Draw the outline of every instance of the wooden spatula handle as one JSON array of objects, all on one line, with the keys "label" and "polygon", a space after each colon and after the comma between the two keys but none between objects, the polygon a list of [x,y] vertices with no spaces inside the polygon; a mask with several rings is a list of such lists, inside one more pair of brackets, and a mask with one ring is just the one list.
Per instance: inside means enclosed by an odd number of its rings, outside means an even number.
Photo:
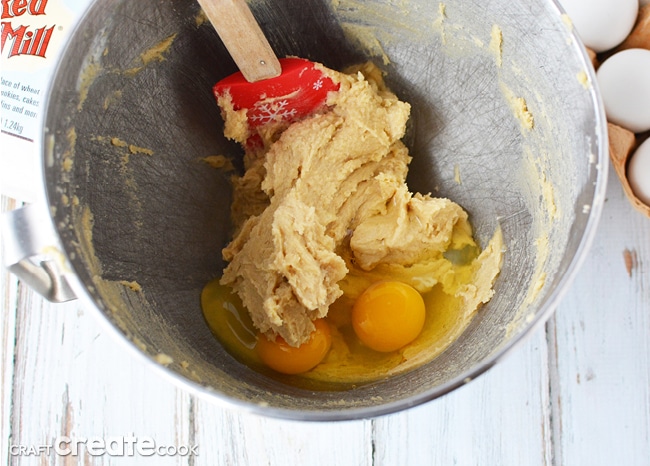
[{"label": "wooden spatula handle", "polygon": [[278,76],[281,74],[281,66],[271,47],[245,1],[241,0],[198,0],[198,1],[209,20],[215,28],[227,49],[247,81],[254,82]]}]

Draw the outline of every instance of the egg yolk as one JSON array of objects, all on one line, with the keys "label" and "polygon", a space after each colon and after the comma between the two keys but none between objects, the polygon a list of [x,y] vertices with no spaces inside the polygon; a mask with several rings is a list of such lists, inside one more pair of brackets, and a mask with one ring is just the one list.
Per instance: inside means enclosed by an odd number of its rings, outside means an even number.
[{"label": "egg yolk", "polygon": [[269,340],[265,335],[259,335],[256,347],[257,352],[264,363],[269,367],[280,373],[289,374],[297,374],[308,371],[320,363],[325,357],[331,346],[331,334],[329,326],[323,319],[314,321],[315,329],[312,333],[309,340],[298,347],[293,347],[287,344],[285,340],[279,336],[274,340]]},{"label": "egg yolk", "polygon": [[396,350],[413,341],[419,334],[423,327],[425,319],[425,303],[419,292],[409,285],[401,282],[384,281],[375,283],[367,288],[357,299],[352,310],[352,322],[355,333],[364,344],[377,351],[388,352]]}]

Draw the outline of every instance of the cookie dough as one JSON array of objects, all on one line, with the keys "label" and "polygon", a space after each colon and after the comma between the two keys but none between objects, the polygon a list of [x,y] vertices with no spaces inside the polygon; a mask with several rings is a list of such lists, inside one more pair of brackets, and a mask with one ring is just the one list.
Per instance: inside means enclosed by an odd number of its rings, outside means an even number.
[{"label": "cookie dough", "polygon": [[[381,276],[385,273],[401,275],[421,292],[429,291],[439,282],[447,280],[447,288],[457,295],[468,294],[473,310],[492,296],[492,284],[500,268],[501,245],[492,243],[488,254],[472,254],[473,268],[462,287],[453,276],[453,261],[443,256],[449,250],[460,251],[475,248],[466,212],[451,200],[410,193],[405,181],[411,157],[401,139],[404,135],[411,107],[387,89],[377,68],[368,63],[344,74],[323,68],[324,72],[340,85],[340,90],[329,95],[326,110],[286,127],[267,125],[257,131],[262,143],[248,147],[245,156],[245,174],[235,178],[232,215],[236,230],[233,240],[222,252],[228,263],[220,282],[234,289],[249,312],[256,328],[270,337],[280,334],[290,345],[297,346],[306,341],[314,328],[312,321],[327,315],[331,305],[344,294],[343,286],[354,289],[350,284]],[[245,146],[252,136],[245,122],[245,111],[234,111],[226,96],[220,103],[226,124],[225,134]],[[468,283],[480,275],[481,283]]]}]

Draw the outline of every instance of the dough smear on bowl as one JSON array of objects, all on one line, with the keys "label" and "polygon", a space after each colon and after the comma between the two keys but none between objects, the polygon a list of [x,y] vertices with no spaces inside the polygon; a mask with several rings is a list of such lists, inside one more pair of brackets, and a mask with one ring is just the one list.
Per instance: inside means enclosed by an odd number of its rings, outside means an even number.
[{"label": "dough smear on bowl", "polygon": [[[411,107],[386,88],[378,68],[370,63],[341,74],[323,67],[324,72],[340,85],[339,91],[330,93],[326,109],[289,125],[266,125],[253,130],[247,128],[245,111],[234,111],[227,95],[219,101],[225,120],[225,135],[246,147],[244,175],[234,178],[234,198],[232,212],[235,229],[234,239],[222,252],[228,263],[220,283],[231,287],[240,297],[258,330],[270,337],[280,335],[293,347],[307,341],[314,328],[313,320],[327,316],[329,308],[344,292],[342,285],[352,288],[355,276],[371,281],[389,273],[411,282],[420,292],[430,291],[435,284],[446,280],[455,295],[466,294],[474,309],[492,297],[492,284],[500,268],[501,246],[492,244],[489,252],[474,259],[473,272],[483,283],[464,286],[451,285],[452,263],[442,255],[450,249],[458,250],[474,245],[466,211],[450,200],[410,192],[405,181],[411,157],[402,141]],[[422,270],[428,271],[428,277],[421,276]],[[490,263],[487,273],[483,264]]]}]

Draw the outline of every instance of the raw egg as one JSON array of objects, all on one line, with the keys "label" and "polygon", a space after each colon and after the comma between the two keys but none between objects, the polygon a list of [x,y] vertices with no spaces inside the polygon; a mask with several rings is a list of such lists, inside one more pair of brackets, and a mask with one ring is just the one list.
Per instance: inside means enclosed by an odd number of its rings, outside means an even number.
[{"label": "raw egg", "polygon": [[396,350],[411,342],[421,333],[425,320],[425,303],[419,292],[409,285],[401,282],[389,281],[381,281],[370,286],[357,298],[352,311],[352,322],[355,333],[364,344],[377,351],[388,352]]},{"label": "raw egg", "polygon": [[599,68],[597,74],[598,82],[608,120],[635,133],[643,132],[650,129],[650,50],[640,49],[629,49],[617,53],[608,58]]},{"label": "raw egg", "polygon": [[263,362],[269,367],[280,373],[289,374],[299,374],[310,370],[320,363],[324,358],[328,352],[331,346],[331,334],[329,326],[323,319],[314,321],[315,330],[312,333],[309,340],[298,347],[293,347],[287,344],[285,340],[279,336],[272,340],[263,335],[259,335],[256,347],[257,352]]}]

